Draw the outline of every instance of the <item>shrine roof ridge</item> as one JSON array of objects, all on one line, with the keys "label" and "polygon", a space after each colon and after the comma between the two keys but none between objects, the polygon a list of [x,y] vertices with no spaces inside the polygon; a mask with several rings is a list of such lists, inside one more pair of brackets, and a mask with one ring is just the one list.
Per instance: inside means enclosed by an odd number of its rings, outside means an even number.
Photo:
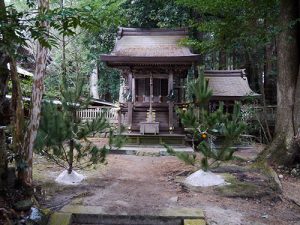
[{"label": "shrine roof ridge", "polygon": [[233,70],[204,70],[204,73],[206,77],[211,77],[209,76],[218,77],[242,77],[242,78],[246,76],[245,69],[235,69]]},{"label": "shrine roof ridge", "polygon": [[167,36],[187,36],[188,34],[188,29],[186,28],[133,28],[119,27],[118,33],[118,38],[120,38],[123,36]]}]

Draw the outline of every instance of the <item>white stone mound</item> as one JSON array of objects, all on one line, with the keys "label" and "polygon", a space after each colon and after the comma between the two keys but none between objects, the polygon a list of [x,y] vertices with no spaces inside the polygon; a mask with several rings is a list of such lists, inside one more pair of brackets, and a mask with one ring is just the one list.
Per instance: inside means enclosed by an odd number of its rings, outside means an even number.
[{"label": "white stone mound", "polygon": [[221,185],[225,185],[226,183],[222,176],[218,175],[215,174],[209,171],[206,172],[202,170],[198,170],[189,176],[184,180],[184,183],[189,186],[198,187],[205,187]]},{"label": "white stone mound", "polygon": [[84,181],[85,176],[81,174],[80,174],[73,170],[69,175],[67,170],[65,170],[54,180],[58,183],[66,185],[75,185],[79,184],[83,179]]}]

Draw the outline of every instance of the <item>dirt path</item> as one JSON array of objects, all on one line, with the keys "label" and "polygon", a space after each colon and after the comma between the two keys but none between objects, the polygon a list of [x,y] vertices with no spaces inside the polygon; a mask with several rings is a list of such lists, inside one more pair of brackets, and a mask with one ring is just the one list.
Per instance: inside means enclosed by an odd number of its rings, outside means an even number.
[{"label": "dirt path", "polygon": [[[58,209],[66,204],[74,204],[98,206],[102,207],[106,213],[131,214],[152,214],[162,209],[172,207],[189,207],[202,208],[205,212],[207,220],[210,225],[260,225],[264,224],[289,225],[293,225],[300,224],[300,208],[287,199],[282,194],[282,200],[269,198],[257,199],[233,198],[222,197],[213,189],[206,188],[199,192],[190,191],[183,187],[176,180],[176,175],[184,173],[184,171],[190,171],[191,167],[186,166],[180,162],[174,157],[158,157],[115,155],[108,155],[108,166],[84,172],[88,177],[85,182],[78,186],[61,186],[53,183],[53,179],[59,173],[59,169],[54,165],[47,163],[41,157],[37,160],[34,174],[37,180],[47,191],[44,205]],[[297,185],[299,181],[295,181]]]}]

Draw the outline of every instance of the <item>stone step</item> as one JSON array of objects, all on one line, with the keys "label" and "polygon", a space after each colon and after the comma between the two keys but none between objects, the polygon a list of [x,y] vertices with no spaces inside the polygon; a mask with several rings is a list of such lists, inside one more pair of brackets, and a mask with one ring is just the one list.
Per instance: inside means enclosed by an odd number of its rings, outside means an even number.
[{"label": "stone step", "polygon": [[63,207],[61,211],[52,214],[48,225],[115,225],[206,225],[204,214],[201,209],[193,208],[171,208],[163,209],[155,215],[117,215],[105,214],[102,208],[98,206],[88,206],[72,205],[68,205]]},{"label": "stone step", "polygon": [[[167,150],[164,146],[160,145],[134,145],[127,145],[118,150],[114,150],[110,151],[110,154],[119,154],[130,155],[149,156],[168,156]],[[175,152],[183,152],[191,154],[194,153],[192,147],[183,145],[170,145],[170,147],[172,147]]]}]

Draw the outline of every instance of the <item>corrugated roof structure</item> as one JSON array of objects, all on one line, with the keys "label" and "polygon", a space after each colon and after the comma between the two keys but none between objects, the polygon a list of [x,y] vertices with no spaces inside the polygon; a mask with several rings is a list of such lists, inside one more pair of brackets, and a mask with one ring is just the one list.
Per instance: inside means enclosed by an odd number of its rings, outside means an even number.
[{"label": "corrugated roof structure", "polygon": [[232,99],[236,99],[236,100],[244,98],[250,96],[256,97],[260,96],[260,95],[252,91],[250,87],[246,76],[245,75],[244,70],[208,70],[204,71],[204,75],[209,81],[209,86],[213,91],[213,95],[212,99],[221,100]]},{"label": "corrugated roof structure", "polygon": [[132,64],[137,63],[155,63],[160,62],[160,64],[166,63],[167,64],[180,64],[185,63],[192,64],[199,61],[199,54],[193,54],[188,47],[182,46],[180,43],[183,39],[187,37],[187,29],[149,29],[127,28],[119,28],[118,35],[114,50],[109,55],[101,55],[101,60],[109,64],[114,63]]}]

